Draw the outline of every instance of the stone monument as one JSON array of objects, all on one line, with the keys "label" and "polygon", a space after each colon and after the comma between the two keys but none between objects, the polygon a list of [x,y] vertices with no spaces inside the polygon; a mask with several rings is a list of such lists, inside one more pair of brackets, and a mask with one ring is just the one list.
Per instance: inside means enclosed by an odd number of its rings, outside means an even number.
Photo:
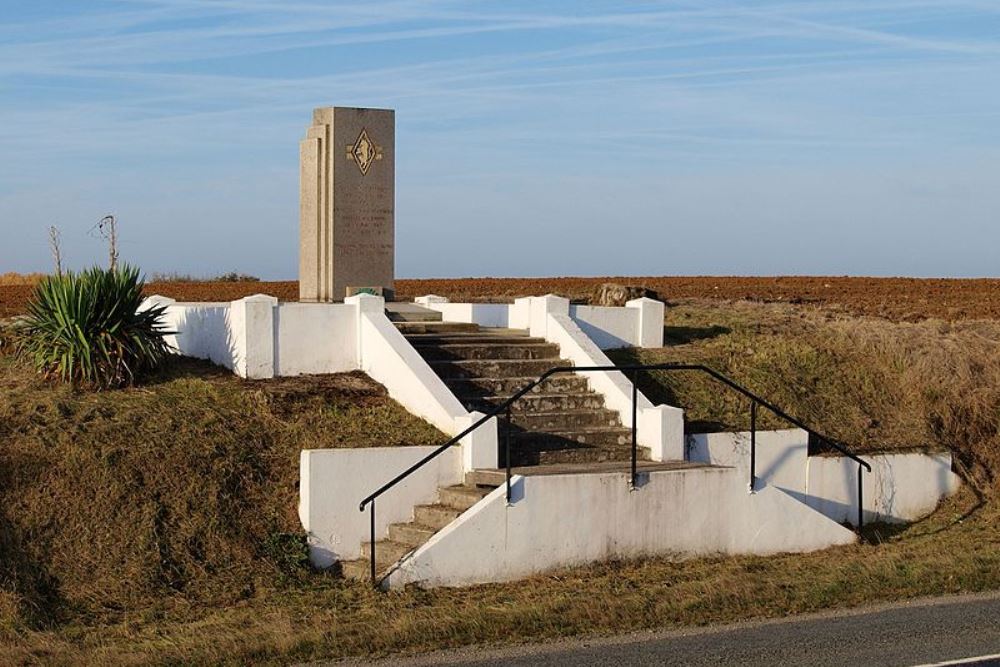
[{"label": "stone monument", "polygon": [[347,296],[360,292],[380,294],[391,300],[394,278],[394,110],[340,107],[325,107],[313,110],[313,122],[300,146],[300,244],[299,299],[305,302],[341,301]]}]

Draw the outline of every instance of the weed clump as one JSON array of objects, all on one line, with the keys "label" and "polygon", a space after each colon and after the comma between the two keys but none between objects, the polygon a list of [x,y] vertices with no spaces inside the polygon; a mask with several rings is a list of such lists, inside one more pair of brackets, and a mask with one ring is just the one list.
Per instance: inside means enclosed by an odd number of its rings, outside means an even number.
[{"label": "weed clump", "polygon": [[38,283],[22,325],[21,348],[44,377],[79,386],[89,386],[105,389],[133,385],[139,374],[156,368],[169,355],[170,349],[164,338],[166,331],[162,322],[164,305],[141,309],[144,285],[137,268],[126,265],[119,269],[103,269],[96,267],[80,273],[48,276]]}]

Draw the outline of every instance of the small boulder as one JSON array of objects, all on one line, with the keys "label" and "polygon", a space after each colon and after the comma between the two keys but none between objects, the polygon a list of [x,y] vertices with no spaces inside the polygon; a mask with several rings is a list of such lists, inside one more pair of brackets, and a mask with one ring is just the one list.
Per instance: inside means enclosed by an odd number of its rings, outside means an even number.
[{"label": "small boulder", "polygon": [[659,298],[655,291],[639,286],[631,286],[614,283],[602,283],[596,287],[589,301],[590,305],[621,307],[631,300],[644,297],[658,300]]}]

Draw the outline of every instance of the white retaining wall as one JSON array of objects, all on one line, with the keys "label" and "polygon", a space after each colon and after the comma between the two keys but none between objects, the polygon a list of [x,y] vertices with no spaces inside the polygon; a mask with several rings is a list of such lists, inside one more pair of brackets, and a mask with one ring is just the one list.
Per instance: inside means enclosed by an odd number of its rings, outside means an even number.
[{"label": "white retaining wall", "polygon": [[[952,461],[950,453],[925,454],[921,453],[898,453],[862,457],[874,467],[872,473],[864,475],[863,491],[864,495],[865,521],[907,522],[921,518],[933,511],[941,499],[955,493],[961,485],[961,479],[951,471]],[[857,515],[857,464],[843,457],[815,456],[809,458],[804,502],[835,521],[855,523]]]},{"label": "white retaining wall", "polygon": [[[662,347],[665,306],[662,302],[646,298],[636,299],[628,302],[625,307],[605,307],[569,304],[568,300],[553,295],[520,298],[511,304],[450,303],[446,298],[432,295],[415,298],[415,303],[440,312],[444,321],[452,322],[475,323],[485,327],[505,327],[521,329],[532,329],[532,318],[536,320],[546,311],[539,303],[566,303],[563,314],[567,314],[600,349],[627,347]],[[536,323],[535,331],[541,330]]]},{"label": "white retaining wall", "polygon": [[804,552],[855,541],[854,534],[772,486],[749,496],[736,468],[703,468],[649,473],[642,486],[631,492],[624,473],[613,473],[516,477],[513,503],[507,506],[503,488],[499,488],[421,546],[388,577],[390,587],[413,582],[428,586],[454,586],[516,579],[564,567],[611,559],[670,554],[689,556],[720,554],[771,554],[783,552]]},{"label": "white retaining wall", "polygon": [[[358,338],[358,366],[371,377],[385,386],[390,396],[412,413],[425,419],[450,436],[457,436],[485,415],[477,412],[469,413],[446,385],[385,315],[384,299],[363,293],[346,299],[346,303],[357,308]],[[497,420],[493,418],[462,439],[463,458],[469,471],[479,467],[496,467],[498,455]]]},{"label": "white retaining wall", "polygon": [[357,315],[356,308],[345,304],[327,304],[283,303],[276,306],[274,314],[274,376],[343,372],[357,369],[357,352],[358,342],[356,322]]},{"label": "white retaining wall", "polygon": [[[808,434],[800,429],[757,432],[756,463],[757,488],[776,486],[835,521],[856,524],[858,511],[857,492],[858,464],[843,456],[808,456]],[[907,522],[921,518],[931,512],[941,500],[957,491],[962,481],[951,470],[951,454],[945,453],[900,452],[860,456],[874,468],[871,473],[863,473],[865,521]],[[688,460],[735,467],[749,484],[750,433],[691,434],[687,439]]]},{"label": "white retaining wall", "polygon": [[232,370],[241,376],[255,379],[294,375],[345,372],[358,369],[357,307],[347,304],[317,304],[279,303],[276,298],[265,295],[256,295],[236,301],[221,303],[184,303],[158,296],[151,297],[144,302],[144,308],[154,304],[167,306],[164,317],[165,328],[178,333],[165,337],[179,354],[209,360]]},{"label": "white retaining wall", "polygon": [[[318,567],[328,567],[338,560],[349,560],[362,557],[361,545],[370,539],[370,519],[367,508],[363,514],[359,509],[359,502],[365,497],[435,449],[431,447],[383,447],[379,448],[303,450],[300,456],[300,494],[299,517],[308,537],[311,561]],[[450,448],[387,492],[376,504],[376,539],[386,538],[388,524],[412,520],[414,505],[436,502],[439,487],[462,483],[463,471],[460,448]]]}]

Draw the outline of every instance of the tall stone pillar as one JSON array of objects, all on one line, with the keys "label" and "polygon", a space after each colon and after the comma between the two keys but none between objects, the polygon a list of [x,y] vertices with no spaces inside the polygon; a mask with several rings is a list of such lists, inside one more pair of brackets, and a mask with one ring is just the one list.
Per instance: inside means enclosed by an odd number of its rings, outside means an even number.
[{"label": "tall stone pillar", "polygon": [[337,107],[314,109],[313,122],[300,146],[300,242],[299,297],[301,301],[314,302],[342,301],[346,296],[360,291],[381,294],[391,301],[394,278],[394,110]]}]

